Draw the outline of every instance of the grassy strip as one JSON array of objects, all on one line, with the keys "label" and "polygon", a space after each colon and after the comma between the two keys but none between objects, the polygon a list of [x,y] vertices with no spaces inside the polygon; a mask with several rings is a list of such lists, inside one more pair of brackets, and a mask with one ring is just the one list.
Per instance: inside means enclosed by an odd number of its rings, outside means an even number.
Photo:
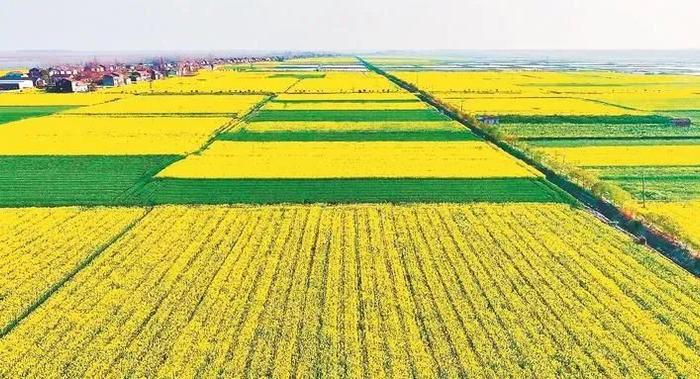
[{"label": "grassy strip", "polygon": [[674,201],[700,199],[700,166],[683,166],[669,167],[664,167],[596,167],[587,169],[602,179],[616,184],[631,194],[635,199],[640,200],[644,199],[649,200]]},{"label": "grassy strip", "polygon": [[286,131],[264,132],[248,132],[244,130],[236,132],[223,133],[217,136],[218,140],[237,141],[345,141],[460,141],[481,140],[472,133],[465,130],[456,130],[452,131],[440,130],[391,131]]},{"label": "grassy strip", "polygon": [[527,140],[536,139],[575,138],[663,138],[700,137],[700,128],[695,127],[685,128],[676,127],[666,124],[536,124],[501,124],[499,128],[503,133]]},{"label": "grassy strip", "polygon": [[543,179],[510,178],[498,179],[317,179],[309,180],[287,179],[253,179],[239,180],[217,179],[169,179],[156,179],[144,186],[136,196],[144,204],[223,204],[238,203],[259,204],[282,203],[337,203],[382,202],[404,203],[419,202],[568,202],[568,197]]},{"label": "grassy strip", "polygon": [[386,121],[445,121],[449,120],[446,116],[432,109],[412,109],[410,110],[262,110],[256,114],[251,118],[251,122],[276,121],[375,121],[379,122]]},{"label": "grassy strip", "polygon": [[127,225],[118,233],[97,248],[83,260],[71,271],[45,291],[39,295],[35,301],[30,304],[14,319],[0,329],[0,339],[8,334],[33,312],[43,304],[55,293],[76,275],[81,271],[88,266],[102,253],[110,246],[123,236],[148,215],[152,209],[148,208],[142,215]]},{"label": "grassy strip", "polygon": [[595,146],[647,146],[670,145],[695,145],[700,144],[700,137],[677,137],[655,138],[622,138],[614,137],[612,138],[565,138],[526,140],[529,145],[535,147],[572,147]]},{"label": "grassy strip", "polygon": [[48,115],[70,109],[75,108],[72,106],[0,106],[0,124],[6,123],[32,117],[36,117]]},{"label": "grassy strip", "polygon": [[546,115],[538,116],[516,115],[501,115],[498,120],[502,123],[541,124],[664,124],[666,125],[670,123],[670,117],[657,115],[629,115],[611,116],[607,115],[595,116],[586,116]]},{"label": "grassy strip", "polygon": [[188,117],[199,118],[203,117],[222,118],[222,117],[229,118],[235,118],[238,116],[238,112],[222,113],[179,113],[175,112],[163,113],[133,112],[134,113],[125,112],[121,113],[71,113],[64,116],[69,117],[91,116],[104,117],[119,117],[123,118],[136,117],[174,117],[181,118]]},{"label": "grassy strip", "polygon": [[101,205],[114,205],[129,204],[133,198],[129,194],[145,184],[147,180],[168,165],[180,158],[179,156],[11,156],[9,157],[0,157],[0,206],[6,207],[23,206]]}]

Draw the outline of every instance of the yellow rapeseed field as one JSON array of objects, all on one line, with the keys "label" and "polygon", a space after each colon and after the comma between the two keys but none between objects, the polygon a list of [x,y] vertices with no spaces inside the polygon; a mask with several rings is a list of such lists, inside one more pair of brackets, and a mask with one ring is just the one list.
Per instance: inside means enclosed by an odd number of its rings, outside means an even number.
[{"label": "yellow rapeseed field", "polygon": [[306,94],[297,94],[283,93],[276,96],[274,100],[283,101],[335,101],[339,100],[348,101],[374,101],[397,100],[418,100],[413,94],[406,92],[375,92],[371,93],[332,93],[314,94],[310,93]]},{"label": "yellow rapeseed field", "polygon": [[168,78],[151,82],[143,82],[127,86],[115,87],[101,90],[105,93],[169,93],[204,94],[248,92],[283,92],[299,80],[293,77],[281,76],[267,72],[246,72],[215,70],[217,71],[209,71],[202,70],[196,76],[176,77]]},{"label": "yellow rapeseed field", "polygon": [[84,260],[128,225],[143,215],[143,210],[136,208],[95,208],[83,209],[71,207],[67,208],[16,208],[0,209],[0,259],[3,263],[0,267],[0,331],[14,320],[53,285],[73,270]]},{"label": "yellow rapeseed field", "polygon": [[580,166],[687,166],[700,165],[700,145],[667,145],[651,146],[647,145],[637,146],[621,146],[598,146],[542,148],[537,150],[542,151],[568,163]]},{"label": "yellow rapeseed field", "polygon": [[682,111],[687,110],[700,109],[700,83],[697,83],[694,89],[684,89],[678,90],[673,87],[662,87],[656,90],[648,91],[618,91],[610,93],[592,95],[589,97],[611,103],[618,104],[637,109],[648,111]]},{"label": "yellow rapeseed field", "polygon": [[321,132],[336,131],[340,132],[361,131],[406,131],[406,132],[423,130],[434,131],[439,131],[443,130],[448,131],[465,130],[463,126],[455,121],[431,121],[417,122],[409,121],[387,122],[364,121],[354,122],[339,122],[335,121],[327,122],[320,122],[316,121],[312,122],[298,122],[284,121],[282,122],[253,122],[240,125],[243,129],[249,132],[257,132],[261,133],[268,132],[293,131],[314,132]]},{"label": "yellow rapeseed field", "polygon": [[0,93],[0,106],[53,106],[70,105],[81,106],[98,104],[117,99],[120,96],[98,93],[71,93],[67,94],[35,92],[29,92],[27,93]]},{"label": "yellow rapeseed field", "polygon": [[156,176],[176,178],[455,178],[534,177],[540,175],[537,171],[519,162],[487,143],[478,141],[409,142],[230,142],[216,141],[200,155],[192,155],[164,169]]},{"label": "yellow rapeseed field", "polygon": [[66,112],[73,114],[160,114],[167,115],[190,114],[215,114],[242,115],[249,111],[252,107],[267,97],[260,95],[147,95],[143,96],[134,96],[120,100],[98,105],[73,109]]},{"label": "yellow rapeseed field", "polygon": [[396,72],[392,74],[427,91],[434,92],[462,92],[478,94],[511,96],[516,95],[525,95],[593,96],[611,93],[623,93],[656,92],[662,90],[680,91],[697,90],[700,86],[700,77],[685,75],[650,75],[608,72],[554,72],[532,71],[463,71],[459,72],[433,71],[422,71],[420,72]]},{"label": "yellow rapeseed field", "polygon": [[689,237],[691,240],[690,242],[696,246],[700,246],[700,200],[692,201],[666,202],[648,202],[645,208],[641,208],[643,212],[649,212],[668,217],[675,222],[683,229],[684,235]]},{"label": "yellow rapeseed field", "polygon": [[700,283],[693,276],[585,212],[562,205],[527,204],[473,205],[386,205],[231,207],[158,206],[0,341],[0,377],[312,377],[518,377],[700,377],[700,355],[696,341],[700,340]]},{"label": "yellow rapeseed field", "polygon": [[124,117],[115,118],[91,116],[50,116],[22,120],[5,124],[0,129],[0,155],[139,155],[162,154],[185,154],[197,150],[218,130],[224,127],[230,120],[226,118],[162,117],[142,117],[138,118]]},{"label": "yellow rapeseed field", "polygon": [[321,78],[309,78],[301,80],[291,87],[285,92],[294,93],[317,93],[370,92],[403,92],[400,88],[382,76],[373,72],[324,72],[325,76]]}]

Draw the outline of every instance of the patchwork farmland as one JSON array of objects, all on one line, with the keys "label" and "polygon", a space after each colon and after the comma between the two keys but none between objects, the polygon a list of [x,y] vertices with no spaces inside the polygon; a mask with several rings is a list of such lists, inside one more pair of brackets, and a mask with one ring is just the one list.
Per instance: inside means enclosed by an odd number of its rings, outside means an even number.
[{"label": "patchwork farmland", "polygon": [[[694,213],[700,198],[697,128],[674,128],[669,120],[693,113],[699,79],[682,76],[546,72],[438,72],[422,68],[426,61],[407,60],[410,69],[389,73],[423,91],[414,94],[357,58],[341,56],[224,66],[187,76],[106,89],[86,94],[0,94],[0,254],[0,272],[0,377],[700,377],[700,284],[694,274],[605,220],[552,181],[545,173],[482,137],[477,128],[425,101],[426,93],[463,115],[497,117],[503,139],[621,187],[645,217],[660,214],[679,224],[677,238],[690,246],[700,243]],[[369,63],[403,65],[398,58],[369,57]],[[639,95],[651,86],[658,89],[658,103]]]}]

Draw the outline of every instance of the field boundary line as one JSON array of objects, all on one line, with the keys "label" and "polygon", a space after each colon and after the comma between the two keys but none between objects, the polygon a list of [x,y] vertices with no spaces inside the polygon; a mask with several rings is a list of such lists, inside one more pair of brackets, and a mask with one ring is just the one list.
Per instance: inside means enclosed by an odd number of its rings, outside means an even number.
[{"label": "field boundary line", "polygon": [[439,110],[447,117],[458,122],[486,141],[491,143],[515,159],[544,174],[546,180],[551,183],[568,196],[575,199],[575,204],[579,205],[590,213],[596,212],[602,217],[604,222],[614,228],[634,236],[635,240],[656,251],[696,277],[700,278],[700,258],[693,255],[692,251],[652,227],[640,223],[613,204],[600,198],[573,181],[527,156],[517,148],[492,136],[468,120],[460,116],[458,112],[441,103],[425,91],[390,74],[362,59],[358,58],[368,69],[381,75]]},{"label": "field boundary line", "polygon": [[29,316],[49,299],[68,282],[74,278],[77,274],[87,267],[106,250],[130,231],[148,215],[153,209],[153,207],[146,207],[142,215],[129,223],[120,231],[105,242],[96,248],[71,271],[41,294],[27,307],[17,316],[11,321],[0,329],[0,340],[10,333],[25,319]]}]

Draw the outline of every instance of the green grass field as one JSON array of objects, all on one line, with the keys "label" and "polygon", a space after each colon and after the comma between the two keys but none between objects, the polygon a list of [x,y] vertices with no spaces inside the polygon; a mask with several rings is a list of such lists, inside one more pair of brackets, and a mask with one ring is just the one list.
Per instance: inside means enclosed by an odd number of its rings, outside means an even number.
[{"label": "green grass field", "polygon": [[603,179],[616,183],[629,192],[637,199],[672,201],[700,199],[700,166],[673,167],[665,166],[663,167],[611,167],[589,168],[587,169]]},{"label": "green grass field", "polygon": [[413,109],[405,110],[400,110],[262,110],[252,116],[249,122],[279,121],[374,121],[378,122],[387,121],[445,121],[449,120],[446,116],[432,109]]},{"label": "green grass field", "polygon": [[238,203],[265,204],[270,203],[334,203],[391,202],[405,203],[412,202],[470,202],[483,201],[499,203],[510,202],[568,202],[568,197],[543,179],[534,179],[508,178],[506,179],[322,179],[308,180],[284,179],[229,180],[213,179],[200,180],[186,179],[157,179],[140,188],[134,196],[144,203],[151,204],[215,204]]},{"label": "green grass field", "polygon": [[6,123],[32,117],[36,117],[48,115],[69,109],[74,108],[73,106],[0,106],[0,124]]},{"label": "green grass field", "polygon": [[589,138],[562,138],[550,139],[528,140],[526,141],[529,145],[537,147],[572,147],[595,146],[649,146],[672,145],[695,145],[700,144],[700,137],[696,138],[676,137],[668,137],[666,138]]},{"label": "green grass field", "polygon": [[502,124],[498,127],[506,134],[516,136],[522,139],[555,139],[578,138],[626,138],[630,139],[639,138],[659,138],[700,138],[700,128],[693,127],[689,128],[680,128],[665,124],[580,124],[558,123],[526,123]]},{"label": "green grass field", "polygon": [[130,197],[130,193],[140,186],[161,169],[179,158],[178,156],[11,156],[9,157],[0,157],[0,206],[5,207],[28,206],[93,205],[139,204],[137,199]]},{"label": "green grass field", "polygon": [[510,124],[603,124],[651,124],[668,125],[670,118],[669,116],[653,115],[631,115],[609,116],[605,115],[597,116],[592,116],[588,115],[582,116],[571,116],[551,115],[537,116],[515,115],[503,115],[498,117],[501,123]]}]

